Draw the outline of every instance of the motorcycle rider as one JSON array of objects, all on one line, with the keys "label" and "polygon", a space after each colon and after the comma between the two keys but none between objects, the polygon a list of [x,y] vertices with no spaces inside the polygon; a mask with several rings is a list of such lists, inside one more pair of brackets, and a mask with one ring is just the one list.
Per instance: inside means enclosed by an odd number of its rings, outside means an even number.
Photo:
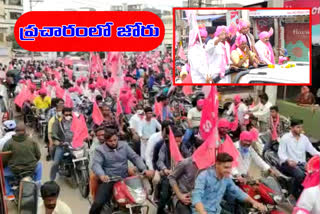
[{"label": "motorcycle rider", "polygon": [[244,183],[246,182],[246,178],[241,176],[244,175],[248,175],[249,168],[251,164],[252,161],[254,161],[256,165],[264,171],[268,171],[269,173],[273,175],[277,175],[277,173],[261,158],[251,146],[251,145],[253,141],[252,133],[248,131],[242,131],[240,135],[240,143],[239,141],[235,143],[235,145],[238,150],[240,154],[238,158],[238,166],[232,169],[232,174],[239,182]]},{"label": "motorcycle rider", "polygon": [[[171,174],[172,170],[170,169],[173,167],[171,163],[171,156],[169,146],[169,139],[168,138],[162,145],[159,152],[159,155],[157,163],[157,167],[160,171],[161,178],[160,183],[160,201],[159,201],[157,213],[159,214],[164,213],[165,206],[169,203],[172,195],[172,190],[171,190],[168,178],[169,174]],[[191,156],[191,155],[188,150],[184,150],[181,144],[183,134],[182,133],[179,129],[173,129],[173,133],[175,138],[176,143],[177,143],[183,157],[187,157]]]},{"label": "motorcycle rider", "polygon": [[[183,144],[189,144],[189,142],[188,142],[193,134],[195,134],[194,131],[194,129],[199,128],[200,124],[201,116],[201,112],[203,107],[204,101],[203,99],[199,99],[197,102],[197,103],[196,107],[191,108],[188,112],[187,119],[188,117],[188,128],[186,131],[182,141]],[[192,145],[187,145],[189,149]]]},{"label": "motorcycle rider", "polygon": [[177,164],[173,171],[168,177],[171,187],[176,196],[174,199],[174,213],[181,214],[190,214],[192,213],[191,204],[191,191],[193,190],[196,177],[198,174],[199,170],[195,163],[192,159],[192,157],[190,157],[183,160]]},{"label": "motorcycle rider", "polygon": [[303,183],[304,189],[298,201],[294,210],[293,214],[316,214],[320,213],[320,203],[319,199],[320,195],[320,158],[319,156],[315,156],[309,160],[306,167],[307,171],[308,174]]},{"label": "motorcycle rider", "polygon": [[73,136],[73,132],[71,130],[72,118],[72,108],[70,108],[64,107],[62,111],[63,116],[61,120],[55,120],[52,126],[52,138],[54,146],[54,154],[53,159],[54,163],[51,167],[50,174],[50,180],[54,181],[56,178],[56,173],[58,172],[59,164],[63,157],[64,152],[62,144],[67,143],[71,144]]},{"label": "motorcycle rider", "polygon": [[0,139],[0,152],[1,152],[6,143],[12,138],[12,136],[16,134],[15,132],[16,126],[16,122],[13,120],[8,120],[3,122],[3,128],[2,126],[4,133],[4,134]]},{"label": "motorcycle rider", "polygon": [[252,115],[258,118],[259,126],[259,131],[262,132],[266,132],[268,129],[267,124],[268,126],[268,122],[270,115],[270,107],[273,105],[267,100],[269,100],[268,95],[266,93],[260,94],[259,97],[260,103],[252,108],[248,108]]},{"label": "motorcycle rider", "polygon": [[141,135],[140,140],[141,138],[140,150],[142,159],[145,161],[145,155],[147,143],[152,134],[156,133],[156,132],[161,130],[161,125],[156,118],[153,117],[152,107],[146,107],[144,111],[146,116],[145,115],[145,119],[143,121],[141,129]]},{"label": "motorcycle rider", "polygon": [[302,128],[303,120],[293,119],[291,121],[291,131],[283,135],[280,140],[278,154],[280,161],[281,166],[280,167],[280,171],[284,174],[288,176],[293,177],[294,182],[293,189],[293,195],[297,200],[301,192],[302,192],[302,188],[301,184],[305,177],[306,153],[307,152],[313,156],[320,155],[320,152],[315,149],[312,145],[308,138],[302,133]]},{"label": "motorcycle rider", "polygon": [[44,110],[49,108],[51,104],[51,99],[48,95],[47,97],[47,92],[45,88],[43,88],[39,90],[39,96],[36,97],[33,102],[35,106],[38,110],[43,109],[44,109]]},{"label": "motorcycle rider", "polygon": [[278,106],[271,106],[270,109],[270,119],[268,123],[268,128],[270,131],[271,140],[266,142],[264,147],[263,152],[269,150],[272,145],[272,143],[279,143],[280,137],[282,137],[285,133],[289,131],[290,127],[290,121],[286,118],[283,116],[279,114],[279,110]]},{"label": "motorcycle rider", "polygon": [[58,98],[57,99],[57,104],[55,108],[55,110],[53,110],[53,115],[49,118],[48,123],[48,142],[49,140],[48,149],[49,154],[48,152],[47,160],[51,159],[52,154],[54,146],[53,140],[52,137],[52,130],[54,122],[57,120],[61,121],[62,119],[62,111],[64,107],[64,102],[62,99]]},{"label": "motorcycle rider", "polygon": [[100,126],[94,130],[95,134],[95,136],[90,147],[89,154],[90,160],[89,160],[90,178],[90,190],[92,198],[94,199],[98,185],[99,178],[97,177],[91,169],[92,169],[92,164],[94,157],[95,150],[98,146],[103,144],[105,141],[104,139],[105,131],[104,127]]},{"label": "motorcycle rider", "polygon": [[151,178],[153,177],[153,171],[147,170],[145,165],[140,157],[132,150],[128,144],[120,141],[118,141],[117,132],[114,130],[108,129],[105,133],[105,143],[97,147],[94,154],[92,167],[92,171],[99,177],[100,181],[96,195],[93,203],[90,210],[90,214],[99,214],[105,203],[109,203],[111,199],[112,195],[112,189],[115,182],[109,182],[111,176],[119,176],[123,178],[128,177],[128,159],[142,172],[148,177]]},{"label": "motorcycle rider", "polygon": [[35,182],[41,182],[42,164],[39,162],[41,154],[40,152],[39,145],[31,138],[27,135],[26,130],[24,123],[18,122],[16,129],[16,134],[12,136],[12,138],[4,145],[3,152],[10,151],[12,153],[4,157],[3,162],[6,167],[4,168],[5,184],[7,195],[10,200],[14,198],[9,182],[16,176],[26,172],[32,172]]},{"label": "motorcycle rider", "polygon": [[211,214],[220,213],[222,209],[220,205],[222,199],[225,193],[230,196],[242,201],[250,203],[253,207],[258,209],[263,212],[266,211],[266,207],[262,204],[256,201],[249,196],[245,193],[237,186],[234,183],[230,177],[232,167],[233,157],[226,153],[219,153],[217,156],[215,165],[211,167],[200,172],[196,179],[195,184],[194,190],[192,192],[192,197],[193,213],[206,214]]}]

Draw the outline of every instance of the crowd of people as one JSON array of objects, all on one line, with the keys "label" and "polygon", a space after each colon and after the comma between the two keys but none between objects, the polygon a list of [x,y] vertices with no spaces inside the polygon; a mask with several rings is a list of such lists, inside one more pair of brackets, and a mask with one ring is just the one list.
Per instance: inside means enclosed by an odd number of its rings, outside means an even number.
[{"label": "crowd of people", "polygon": [[[302,121],[297,119],[289,120],[280,115],[279,108],[270,104],[267,93],[259,94],[259,102],[254,105],[251,98],[235,96],[233,102],[223,114],[207,109],[218,108],[211,96],[215,88],[211,86],[209,94],[203,87],[203,93],[192,98],[194,107],[183,113],[183,104],[179,105],[178,113],[171,102],[182,90],[178,87],[170,86],[172,63],[169,53],[144,53],[127,56],[121,53],[109,53],[106,62],[99,67],[91,64],[88,76],[76,76],[77,71],[72,69],[72,65],[66,65],[62,62],[31,61],[15,60],[5,67],[1,65],[0,69],[4,68],[5,76],[1,80],[18,111],[24,116],[2,122],[4,132],[0,140],[1,153],[11,152],[3,155],[5,188],[8,200],[14,197],[11,191],[10,182],[15,176],[28,171],[33,173],[33,178],[40,186],[42,182],[41,143],[30,137],[25,125],[29,123],[30,112],[34,112],[34,119],[44,111],[48,123],[45,133],[45,141],[48,148],[47,160],[52,160],[50,172],[50,181],[44,183],[40,190],[43,201],[39,206],[40,212],[51,213],[72,213],[68,205],[57,199],[60,191],[56,183],[60,163],[63,156],[63,145],[67,144],[73,147],[85,146],[89,151],[90,189],[91,207],[89,213],[100,213],[106,204],[110,206],[114,184],[111,178],[117,176],[124,178],[137,174],[145,176],[151,184],[150,193],[159,214],[171,212],[184,214],[191,213],[235,213],[249,205],[262,212],[267,211],[267,207],[252,197],[237,185],[246,183],[251,163],[256,163],[260,171],[278,177],[280,172],[293,178],[294,183],[290,198],[298,199],[304,187],[308,187],[301,197],[309,197],[311,193],[319,196],[319,191],[310,189],[319,186],[319,179],[317,184],[303,181],[316,173],[319,177],[319,169],[306,171],[307,153],[319,158],[320,152],[315,149],[302,131]],[[234,64],[239,65],[245,61],[254,62],[256,56],[253,44],[243,45],[248,42],[244,29],[248,29],[249,22],[241,21],[237,39],[240,50],[247,51],[252,47],[250,54],[251,58],[242,59]],[[211,43],[215,55],[224,48],[223,41],[228,28],[221,27],[216,30],[215,39],[207,41],[209,51]],[[278,157],[280,166],[278,170],[264,159],[263,153],[268,151],[273,144],[279,144]],[[311,202],[303,198],[296,205],[297,214],[305,210],[315,214],[320,212],[318,201]],[[258,137],[263,134],[270,135],[270,140],[262,148]],[[216,124],[203,123],[203,115],[211,115]],[[186,115],[187,128],[181,125],[182,114]],[[262,36],[261,40],[267,41],[271,33]],[[190,64],[192,72],[197,71],[191,59]],[[199,72],[201,81],[205,78],[204,73]],[[193,47],[199,46],[198,40]],[[260,59],[268,60],[259,55]],[[237,57],[235,51],[232,56]]]},{"label": "crowd of people", "polygon": [[[192,83],[231,83],[230,71],[235,71],[235,72],[251,67],[257,68],[260,65],[274,65],[276,62],[273,48],[270,42],[270,38],[273,34],[273,29],[259,33],[259,39],[256,43],[253,35],[250,31],[250,21],[239,19],[238,25],[232,22],[229,26],[206,27],[200,24],[199,29],[200,33],[198,34],[196,29],[191,29],[189,34],[188,57],[185,57],[182,47],[181,46],[178,52],[178,56],[185,61],[189,65],[179,71],[180,77],[179,81],[186,72],[190,74]],[[280,53],[279,64],[288,61],[286,50],[282,50]]]}]

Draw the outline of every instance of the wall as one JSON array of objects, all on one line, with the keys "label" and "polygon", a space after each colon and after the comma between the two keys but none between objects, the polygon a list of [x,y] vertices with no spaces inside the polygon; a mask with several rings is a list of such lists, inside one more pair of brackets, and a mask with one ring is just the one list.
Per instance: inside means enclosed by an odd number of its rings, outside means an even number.
[{"label": "wall", "polygon": [[281,114],[287,117],[293,117],[298,119],[302,119],[304,122],[303,126],[307,136],[312,137],[318,139],[320,139],[319,125],[320,121],[320,111],[319,107],[313,111],[311,107],[305,107],[299,106],[294,103],[289,102],[281,100],[277,100],[277,104],[279,107],[280,114]]}]

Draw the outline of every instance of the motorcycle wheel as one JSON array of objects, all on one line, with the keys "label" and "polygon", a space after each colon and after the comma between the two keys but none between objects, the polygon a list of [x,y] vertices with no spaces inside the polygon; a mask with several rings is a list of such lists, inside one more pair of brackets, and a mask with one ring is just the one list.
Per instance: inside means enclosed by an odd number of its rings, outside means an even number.
[{"label": "motorcycle wheel", "polygon": [[71,186],[73,189],[77,188],[78,184],[77,183],[76,173],[75,175],[74,169],[71,169],[71,176],[70,180]]},{"label": "motorcycle wheel", "polygon": [[79,189],[81,194],[83,198],[87,198],[89,194],[89,179],[88,174],[86,170],[81,170],[79,174]]}]

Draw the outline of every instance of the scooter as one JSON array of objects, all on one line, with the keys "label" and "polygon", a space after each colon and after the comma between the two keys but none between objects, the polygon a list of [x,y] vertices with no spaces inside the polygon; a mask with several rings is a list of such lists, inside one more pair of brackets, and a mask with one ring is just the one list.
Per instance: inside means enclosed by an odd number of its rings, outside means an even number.
[{"label": "scooter", "polygon": [[136,213],[147,214],[149,213],[149,208],[147,204],[148,196],[147,192],[144,187],[142,179],[142,175],[134,176],[123,178],[116,176],[110,178],[109,182],[115,182],[113,189],[113,196],[109,207],[106,203],[101,212],[103,214],[110,214],[108,213],[116,214],[120,214],[127,213],[132,214]]}]

